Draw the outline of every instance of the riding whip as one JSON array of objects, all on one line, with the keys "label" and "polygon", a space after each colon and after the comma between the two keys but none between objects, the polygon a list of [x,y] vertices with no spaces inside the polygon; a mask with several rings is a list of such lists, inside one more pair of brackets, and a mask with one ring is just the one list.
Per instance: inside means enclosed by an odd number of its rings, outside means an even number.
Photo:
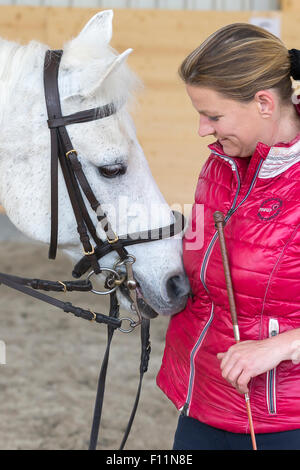
[{"label": "riding whip", "polygon": [[[228,296],[229,303],[232,322],[233,328],[234,336],[236,343],[240,342],[240,338],[238,322],[235,302],[231,276],[229,263],[227,253],[225,238],[223,229],[224,223],[224,216],[222,212],[216,211],[213,215],[216,229],[218,230],[223,266],[225,277]],[[256,441],[253,423],[250,403],[250,399],[248,393],[244,393],[248,418],[253,450],[257,450]]]}]

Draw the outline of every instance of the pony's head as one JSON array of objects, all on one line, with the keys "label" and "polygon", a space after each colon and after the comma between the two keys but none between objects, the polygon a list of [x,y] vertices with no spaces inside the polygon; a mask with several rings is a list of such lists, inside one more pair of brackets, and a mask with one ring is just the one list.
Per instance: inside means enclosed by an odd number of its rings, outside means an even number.
[{"label": "pony's head", "polygon": [[[169,225],[172,221],[171,212],[153,179],[142,150],[138,142],[134,125],[129,113],[135,90],[140,83],[125,62],[132,49],[119,54],[109,46],[112,34],[112,11],[103,11],[94,16],[77,36],[65,45],[59,71],[58,82],[63,116],[112,103],[117,112],[103,119],[68,126],[68,132],[90,186],[106,214],[116,234],[133,233]],[[48,127],[43,84],[43,69],[46,46],[32,41],[27,47],[3,41],[0,45],[0,57],[4,60],[0,75],[4,88],[0,92],[2,135],[0,147],[0,199],[13,223],[23,232],[35,240],[49,243],[50,225],[50,136]],[[181,239],[171,238],[128,247],[128,251],[135,257],[134,272],[145,299],[152,309],[161,314],[174,314],[184,307],[189,288],[181,260]],[[61,172],[59,172],[58,244],[75,261],[82,257],[82,253],[74,216]],[[110,266],[116,262],[116,253],[111,253],[102,258],[101,265]],[[106,236],[99,223],[97,227],[98,236],[105,240]],[[97,224],[96,215],[86,202],[91,219]],[[127,306],[126,294],[120,296]]]}]

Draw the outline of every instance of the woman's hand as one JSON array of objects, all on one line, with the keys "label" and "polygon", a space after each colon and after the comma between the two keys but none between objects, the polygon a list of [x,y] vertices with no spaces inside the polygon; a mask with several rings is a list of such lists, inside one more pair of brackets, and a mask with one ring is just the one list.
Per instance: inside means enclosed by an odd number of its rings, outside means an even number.
[{"label": "woman's hand", "polygon": [[244,394],[248,392],[248,384],[251,378],[255,377],[276,367],[285,357],[283,353],[280,341],[279,342],[279,334],[277,337],[254,341],[248,341],[240,342],[230,347],[227,352],[217,354],[217,356],[220,361],[220,365],[223,377],[241,393]]}]

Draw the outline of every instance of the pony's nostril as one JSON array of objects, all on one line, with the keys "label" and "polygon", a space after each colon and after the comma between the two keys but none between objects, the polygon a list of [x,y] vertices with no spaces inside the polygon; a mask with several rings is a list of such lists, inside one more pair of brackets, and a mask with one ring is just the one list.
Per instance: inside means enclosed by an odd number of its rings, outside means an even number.
[{"label": "pony's nostril", "polygon": [[170,299],[174,299],[180,297],[182,297],[188,295],[190,290],[190,286],[187,277],[184,275],[174,275],[167,280],[167,284],[166,286],[168,295]]}]

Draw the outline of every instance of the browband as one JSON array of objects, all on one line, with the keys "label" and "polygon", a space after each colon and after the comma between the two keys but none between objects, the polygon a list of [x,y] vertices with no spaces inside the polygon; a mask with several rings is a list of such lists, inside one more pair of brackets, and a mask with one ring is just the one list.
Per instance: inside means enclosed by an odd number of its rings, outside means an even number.
[{"label": "browband", "polygon": [[78,123],[82,123],[100,119],[110,116],[116,113],[116,106],[112,103],[103,106],[83,111],[74,113],[66,116],[57,117],[57,118],[48,119],[48,128],[55,128],[72,124]]}]

